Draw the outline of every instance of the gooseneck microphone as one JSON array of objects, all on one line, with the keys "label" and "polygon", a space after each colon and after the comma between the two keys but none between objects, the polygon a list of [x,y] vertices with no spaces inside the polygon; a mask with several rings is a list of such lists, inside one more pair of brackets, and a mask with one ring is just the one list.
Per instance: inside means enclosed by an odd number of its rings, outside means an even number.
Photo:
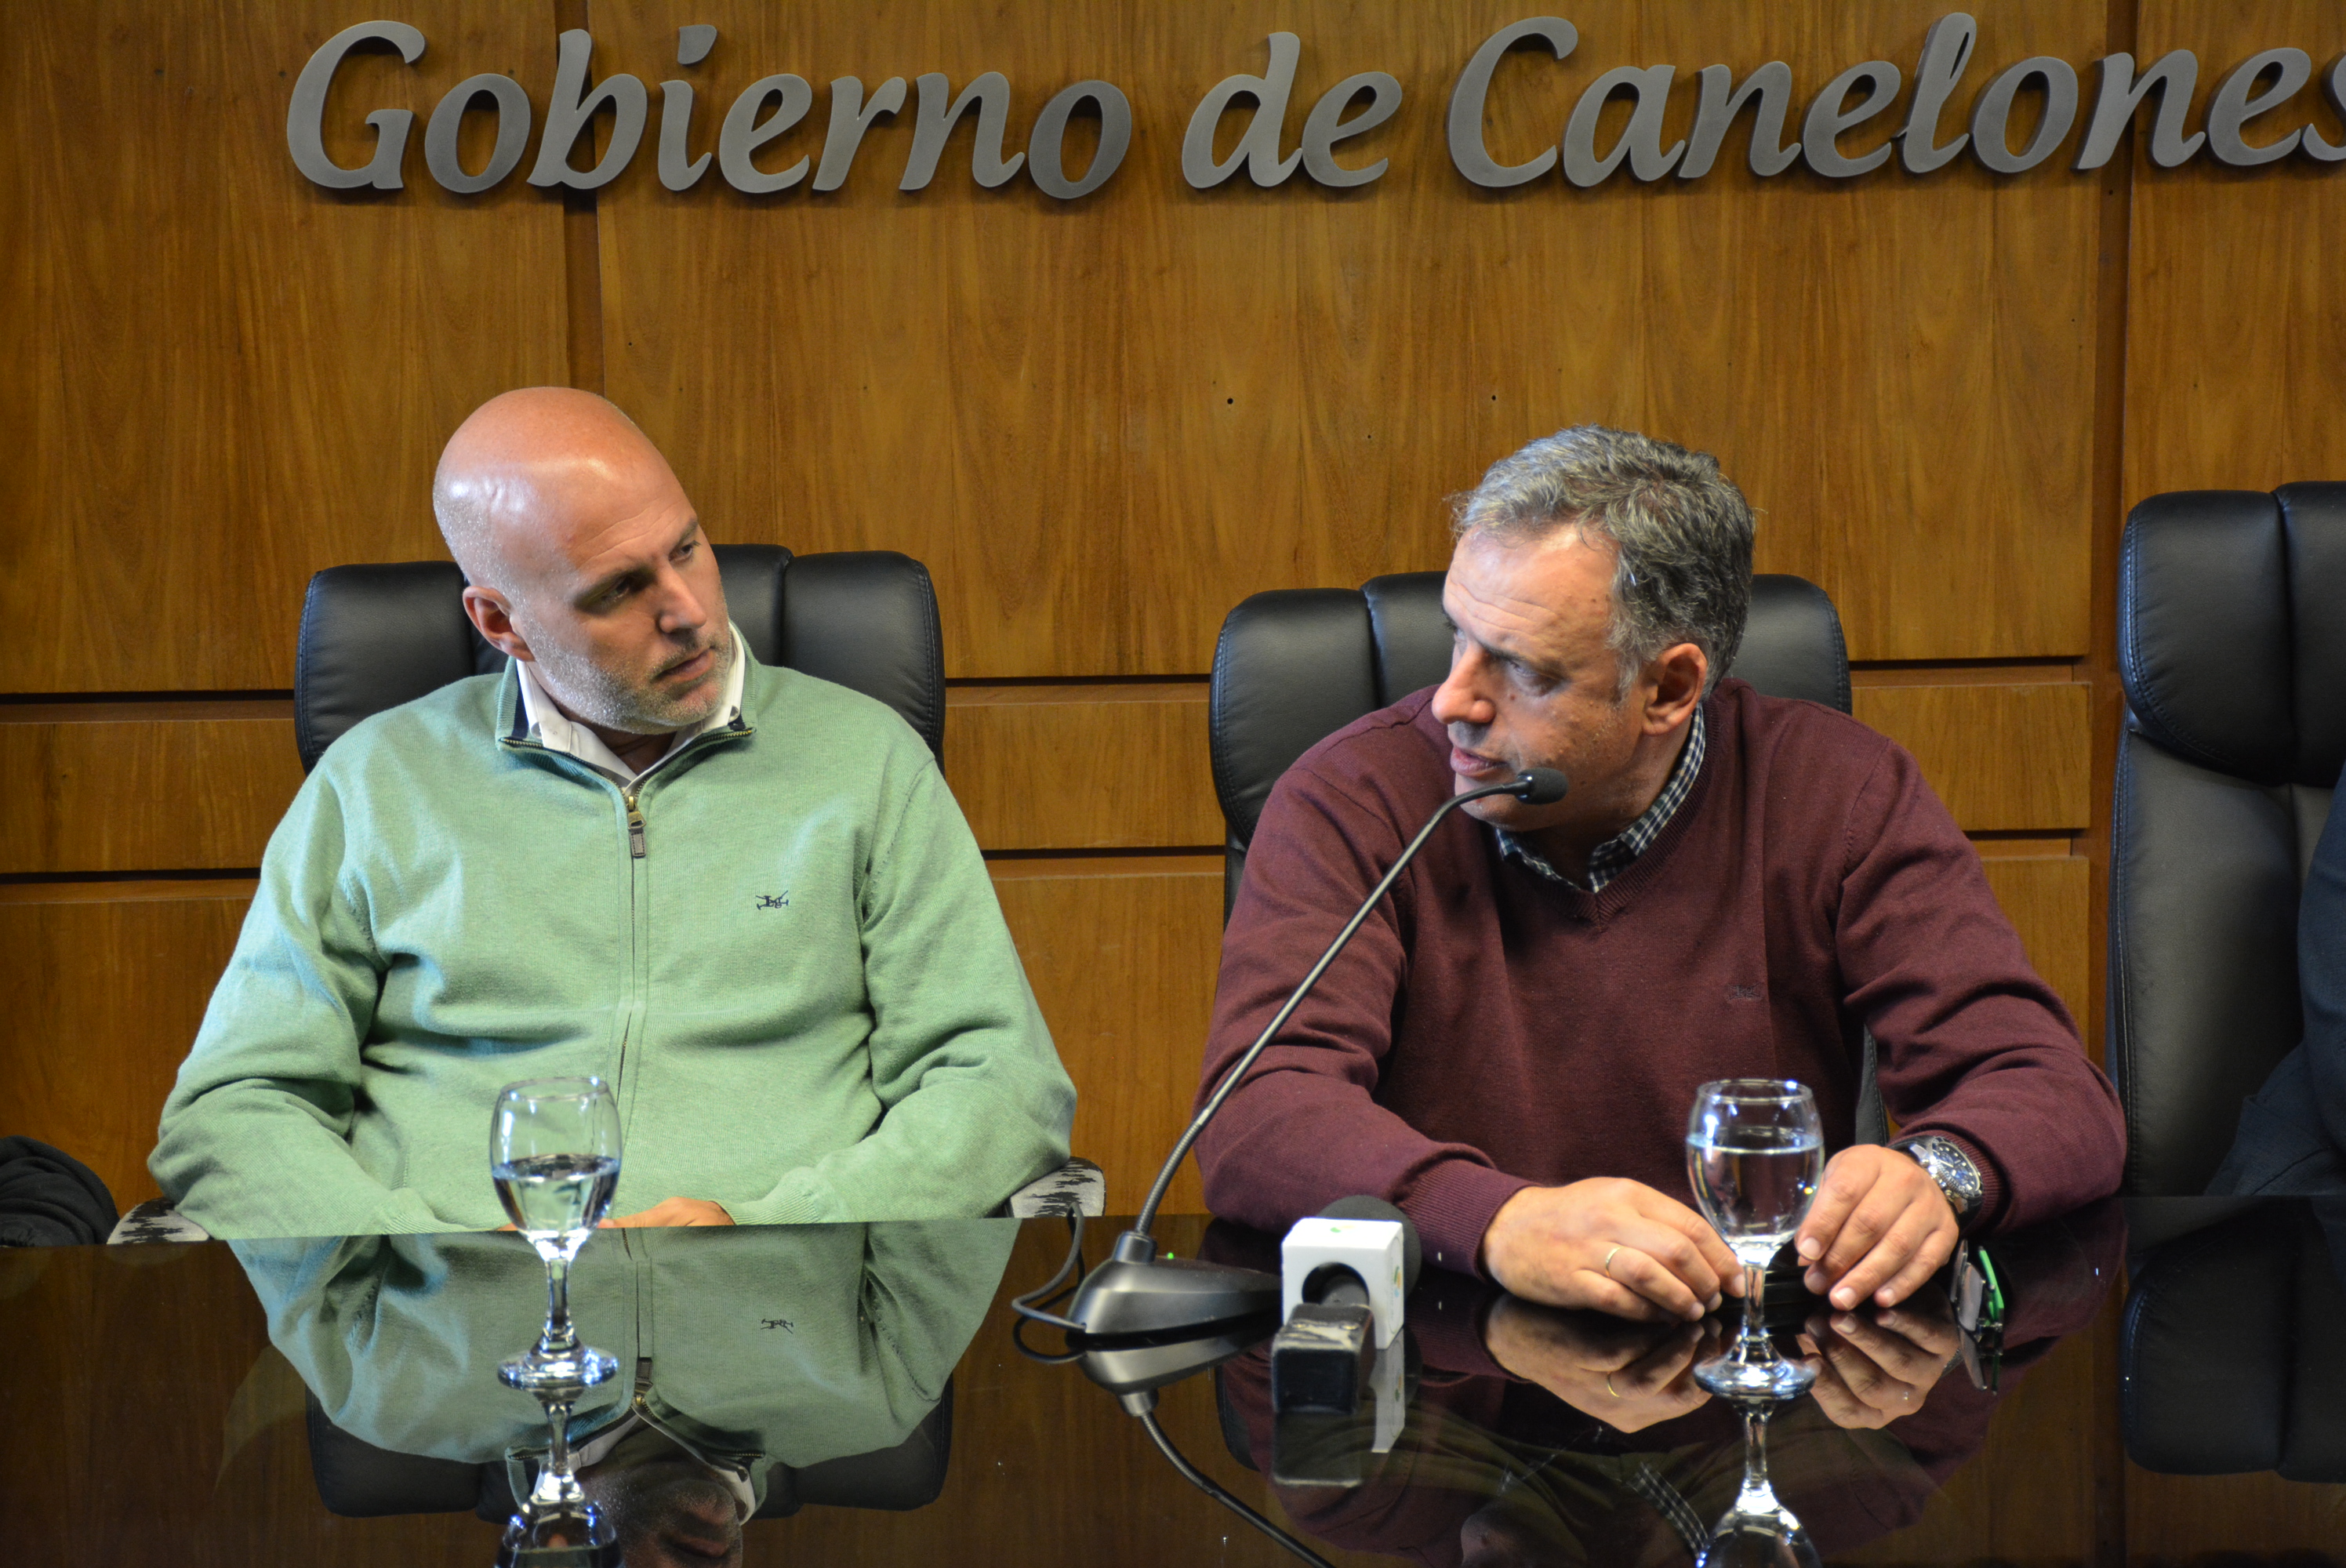
[{"label": "gooseneck microphone", "polygon": [[1210,1121],[1450,812],[1476,800],[1505,795],[1538,806],[1565,799],[1569,788],[1566,775],[1555,769],[1533,768],[1506,781],[1454,794],[1433,812],[1249,1047],[1235,1060],[1172,1148],[1131,1227],[1117,1237],[1111,1255],[1083,1280],[1066,1319],[1089,1338],[1183,1330],[1260,1313],[1279,1311],[1282,1282],[1276,1277],[1249,1269],[1155,1256],[1152,1225],[1176,1172]]}]

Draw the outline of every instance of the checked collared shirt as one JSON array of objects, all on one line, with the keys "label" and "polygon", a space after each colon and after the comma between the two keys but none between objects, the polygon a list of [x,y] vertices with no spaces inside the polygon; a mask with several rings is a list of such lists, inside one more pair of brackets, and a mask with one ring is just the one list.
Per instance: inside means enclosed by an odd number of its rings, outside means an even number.
[{"label": "checked collared shirt", "polygon": [[1705,753],[1706,735],[1702,708],[1696,706],[1688,736],[1664,787],[1647,809],[1625,830],[1596,846],[1589,855],[1586,881],[1576,881],[1556,870],[1548,860],[1504,829],[1494,829],[1501,854],[1516,860],[1544,877],[1593,894],[1631,865],[1652,843],[1686,799],[1699,771]]}]

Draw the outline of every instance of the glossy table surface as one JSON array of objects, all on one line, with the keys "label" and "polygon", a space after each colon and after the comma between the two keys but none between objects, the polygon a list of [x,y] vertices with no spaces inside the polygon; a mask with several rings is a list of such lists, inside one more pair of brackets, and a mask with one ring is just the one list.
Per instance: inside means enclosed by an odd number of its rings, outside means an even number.
[{"label": "glossy table surface", "polygon": [[[1008,1301],[1049,1278],[1066,1251],[1066,1223],[1052,1220],[599,1233],[579,1258],[572,1298],[583,1337],[617,1357],[621,1374],[581,1400],[586,1477],[634,1563],[1098,1563],[1411,1561],[1433,1563],[1688,1563],[1737,1492],[1745,1454],[1740,1422],[1686,1375],[1722,1330],[1647,1327],[1528,1307],[1469,1278],[1429,1269],[1409,1299],[1407,1339],[1356,1416],[1274,1419],[1263,1323],[1219,1348],[1150,1347],[1168,1384],[1125,1400],[1072,1363],[1022,1354]],[[2346,1302],[2329,1238],[2346,1240],[2346,1206],[2137,1199],[2101,1206],[1990,1246],[2008,1300],[2004,1352],[1994,1393],[1964,1365],[1942,1291],[1838,1325],[1798,1299],[1772,1304],[1780,1345],[1818,1354],[1820,1383],[1769,1422],[1772,1480],[1828,1563],[2346,1563]],[[531,1341],[546,1304],[541,1264],[517,1237],[464,1236],[43,1249],[0,1253],[0,1343],[7,1349],[0,1478],[12,1562],[199,1564],[489,1563],[546,1431],[536,1403],[497,1381],[496,1362]],[[1182,1217],[1158,1223],[1159,1249],[1276,1269],[1276,1239]],[[1182,1462],[1294,1540],[1284,1546],[1185,1479],[1149,1427]],[[1097,1262],[1118,1225],[1092,1221],[1085,1249]],[[1065,1341],[1029,1326],[1025,1345],[1051,1356]],[[1114,1378],[1134,1364],[1094,1357],[1089,1369]]]}]

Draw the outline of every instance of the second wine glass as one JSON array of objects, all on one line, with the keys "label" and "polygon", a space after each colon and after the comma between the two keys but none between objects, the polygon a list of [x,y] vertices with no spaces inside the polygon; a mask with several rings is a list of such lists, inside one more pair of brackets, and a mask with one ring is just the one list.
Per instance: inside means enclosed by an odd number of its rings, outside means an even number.
[{"label": "second wine glass", "polygon": [[494,1110],[491,1145],[492,1173],[501,1201],[515,1227],[535,1247],[547,1268],[548,1311],[543,1332],[533,1349],[501,1364],[500,1378],[510,1386],[530,1390],[598,1384],[611,1377],[617,1364],[610,1356],[580,1342],[570,1319],[567,1298],[568,1271],[578,1252],[608,1211],[622,1164],[619,1119],[610,1089],[597,1076],[523,1081],[502,1089]]},{"label": "second wine glass", "polygon": [[1822,1171],[1822,1137],[1813,1096],[1808,1087],[1790,1080],[1737,1079],[1706,1083],[1697,1092],[1686,1138],[1689,1176],[1699,1207],[1745,1269],[1743,1329],[1730,1350],[1694,1369],[1697,1383],[1720,1397],[1782,1400],[1796,1396],[1814,1381],[1814,1369],[1778,1355],[1765,1329],[1764,1282],[1768,1264],[1797,1231],[1814,1197]]}]

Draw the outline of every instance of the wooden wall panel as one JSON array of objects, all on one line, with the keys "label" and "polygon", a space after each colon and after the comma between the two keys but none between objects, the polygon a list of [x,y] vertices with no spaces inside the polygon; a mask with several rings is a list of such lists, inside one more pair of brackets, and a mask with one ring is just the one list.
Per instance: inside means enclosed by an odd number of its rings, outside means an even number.
[{"label": "wooden wall panel", "polygon": [[0,874],[250,868],[258,865],[271,831],[302,781],[289,702],[177,702],[144,704],[0,705],[0,799],[10,802],[11,832],[0,840]]},{"label": "wooden wall panel", "polygon": [[336,562],[441,556],[428,490],[439,447],[466,411],[497,390],[566,379],[560,200],[515,179],[483,199],[449,197],[423,174],[423,123],[445,88],[477,70],[510,70],[542,99],[554,73],[550,8],[478,0],[416,0],[395,13],[426,33],[428,50],[413,68],[387,52],[352,56],[330,101],[328,148],[346,166],[362,163],[375,134],[362,122],[374,107],[416,109],[403,192],[325,192],[299,176],[285,144],[289,83],[319,43],[361,16],[331,0],[215,8],[99,1],[5,7],[0,52],[12,65],[0,108],[0,228],[13,237],[0,251],[1,481],[12,518],[0,534],[0,617],[14,629],[0,690],[58,692],[290,687],[301,589],[311,572]]},{"label": "wooden wall panel", "polygon": [[2128,1539],[2148,1548],[2138,1560],[2151,1568],[2178,1568],[2202,1563],[2286,1564],[2288,1568],[2330,1568],[2346,1542],[2346,1485],[2300,1482],[2268,1472],[2219,1476],[2168,1476],[2147,1471],[2128,1461],[2126,1465],[2126,1511]]},{"label": "wooden wall panel", "polygon": [[1987,683],[1879,686],[1860,683],[1853,691],[1855,717],[1913,752],[1926,777],[1963,829],[1970,832],[2081,830],[2093,820],[2089,688],[2085,683]]},{"label": "wooden wall panel", "polygon": [[[1989,855],[1983,861],[1989,885],[2024,942],[2034,967],[2063,999],[2083,1028],[2090,1010],[2093,949],[2096,937],[2091,918],[2091,862],[2080,855]],[[2086,1040],[2088,1054],[2099,1061],[2102,1047],[2097,1038]]]},{"label": "wooden wall panel", "polygon": [[60,1146],[96,1170],[123,1208],[158,1193],[146,1167],[161,1107],[198,1028],[212,988],[234,945],[254,885],[248,881],[0,886],[0,1128]]},{"label": "wooden wall panel", "polygon": [[[1221,932],[1222,860],[1216,855],[994,861],[994,883],[1031,983],[1079,1096],[1073,1149],[1107,1170],[1109,1213],[1136,1212],[1165,1155],[1188,1119],[1209,1022]],[[1194,1162],[1187,1162],[1169,1193],[1169,1212],[1200,1212],[1202,1196]]]},{"label": "wooden wall panel", "polygon": [[[899,193],[910,116],[873,127],[844,189],[743,199],[712,175],[683,195],[662,189],[646,155],[598,198],[607,389],[665,445],[720,538],[777,539],[805,549],[895,545],[929,561],[944,598],[948,670],[970,677],[1199,672],[1226,608],[1250,592],[1443,564],[1443,500],[1525,439],[1583,419],[1637,425],[1717,452],[1762,511],[1761,565],[1812,575],[1836,596],[1858,657],[1942,658],[2079,654],[2086,631],[2091,408],[2096,191],[2057,168],[2004,182],[1965,162],[1917,180],[1889,168],[1846,186],[1798,172],[1760,182],[1730,155],[1701,182],[1576,191],[1556,177],[1500,195],[1471,188],[1449,166],[1442,133],[1448,84],[1482,38],[1521,14],[1502,4],[1208,4],[1168,11],[1090,0],[1018,14],[844,3],[785,8],[695,2],[597,12],[598,67],[668,76],[679,22],[716,22],[693,149],[709,144],[720,106],[756,76],[1007,73],[1018,96],[1010,135],[1019,144],[1045,93],[1083,76],[1116,80],[1133,100],[1137,127],[1124,169],[1095,197],[1063,206],[1020,179],[989,193],[968,179],[964,132],[928,190]],[[1494,102],[1491,141],[1512,159],[1553,138],[1579,90],[1609,64],[1679,63],[1677,120],[1691,119],[1695,66],[1786,58],[1805,94],[1855,60],[1912,57],[1941,5],[1643,9],[1621,0],[1576,9],[1581,47],[1563,64],[1511,62]],[[1352,70],[1390,69],[1408,95],[1397,118],[1356,146],[1393,161],[1380,183],[1333,197],[1305,182],[1192,192],[1178,175],[1178,138],[1197,96],[1226,73],[1260,69],[1273,25],[1303,37],[1299,107]],[[1986,7],[1983,46],[1999,61],[2041,52],[2089,60],[2104,42],[2103,0]],[[771,149],[772,168],[821,148],[822,104]]]},{"label": "wooden wall panel", "polygon": [[[2201,154],[2172,171],[2150,164],[2137,136],[2127,350],[2125,495],[2129,505],[2152,494],[2188,488],[2271,489],[2289,481],[2346,478],[2346,424],[2335,413],[2346,396],[2346,296],[2338,286],[2338,258],[2346,251],[2346,167],[2293,157],[2279,168],[2235,171]],[[2249,126],[2252,144],[2310,122],[2333,145],[2346,141],[2346,125],[2320,92],[2319,76],[2346,46],[2346,13],[2330,0],[2141,0],[2138,58],[2186,47],[2199,56],[2201,105],[2222,75],[2253,52],[2288,45],[2310,53],[2318,78],[2286,107]]]},{"label": "wooden wall panel", "polygon": [[1208,691],[1203,682],[1106,685],[957,687],[948,691],[946,775],[981,844],[991,850],[1219,845],[1226,832],[1213,789],[1207,724]]}]

